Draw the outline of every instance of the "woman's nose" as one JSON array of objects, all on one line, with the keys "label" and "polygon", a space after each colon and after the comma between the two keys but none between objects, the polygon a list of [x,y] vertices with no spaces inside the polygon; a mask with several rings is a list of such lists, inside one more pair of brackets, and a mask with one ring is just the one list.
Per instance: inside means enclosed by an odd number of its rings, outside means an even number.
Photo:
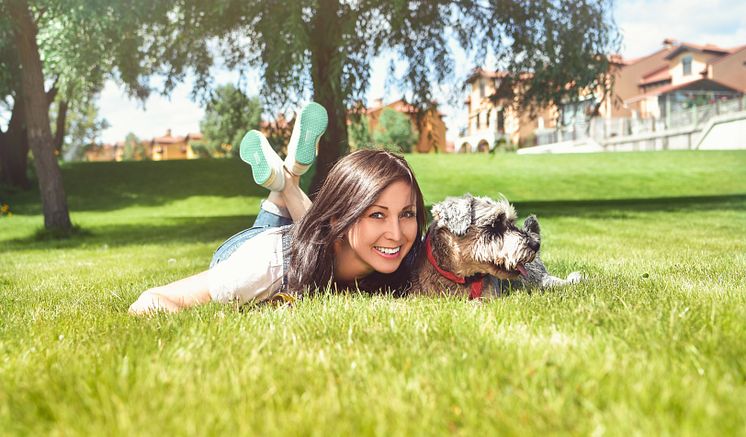
[{"label": "woman's nose", "polygon": [[387,232],[388,230],[388,237],[392,240],[399,242],[401,239],[402,234],[401,227],[398,216],[389,222]]}]

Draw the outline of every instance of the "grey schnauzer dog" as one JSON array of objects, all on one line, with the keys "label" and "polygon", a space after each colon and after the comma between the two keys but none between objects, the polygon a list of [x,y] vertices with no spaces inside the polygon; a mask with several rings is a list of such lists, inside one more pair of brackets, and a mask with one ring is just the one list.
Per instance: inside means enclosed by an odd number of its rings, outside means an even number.
[{"label": "grey schnauzer dog", "polygon": [[448,199],[432,206],[433,222],[428,229],[423,253],[418,254],[414,265],[410,294],[427,294],[468,295],[473,299],[485,296],[499,296],[513,288],[544,288],[580,282],[581,274],[575,271],[564,280],[550,275],[539,257],[541,238],[538,220],[533,216],[527,217],[522,230],[516,224],[517,215],[513,206],[503,197],[497,200],[486,197],[476,197],[468,195]]}]

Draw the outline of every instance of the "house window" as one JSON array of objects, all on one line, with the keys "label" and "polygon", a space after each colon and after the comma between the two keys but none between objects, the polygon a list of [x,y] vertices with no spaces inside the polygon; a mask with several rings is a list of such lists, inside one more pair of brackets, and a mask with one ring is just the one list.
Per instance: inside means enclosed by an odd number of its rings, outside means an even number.
[{"label": "house window", "polygon": [[686,76],[691,75],[692,71],[692,56],[687,56],[682,59],[682,61],[683,75]]},{"label": "house window", "polygon": [[480,129],[480,118],[481,113],[477,113],[476,118],[476,129]]},{"label": "house window", "polygon": [[490,126],[491,110],[488,110],[486,118],[486,127],[489,128]]},{"label": "house window", "polygon": [[485,92],[486,82],[484,78],[480,78],[479,85],[480,92],[480,96],[481,98],[485,97]]}]

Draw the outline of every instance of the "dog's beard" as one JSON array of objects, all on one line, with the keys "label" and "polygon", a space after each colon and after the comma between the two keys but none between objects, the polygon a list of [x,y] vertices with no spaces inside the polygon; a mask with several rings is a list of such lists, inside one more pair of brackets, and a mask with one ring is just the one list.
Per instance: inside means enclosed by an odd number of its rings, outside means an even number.
[{"label": "dog's beard", "polygon": [[529,248],[526,242],[525,236],[518,233],[512,232],[499,237],[485,238],[478,241],[474,244],[473,258],[477,261],[485,266],[485,272],[502,279],[513,279],[521,275],[525,275],[526,271],[524,265],[532,261],[536,257],[536,252]]}]

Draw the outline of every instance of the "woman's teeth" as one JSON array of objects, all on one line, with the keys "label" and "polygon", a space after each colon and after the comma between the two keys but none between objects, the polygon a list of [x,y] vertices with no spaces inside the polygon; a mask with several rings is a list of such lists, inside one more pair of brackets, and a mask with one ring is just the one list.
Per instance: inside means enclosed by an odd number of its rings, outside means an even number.
[{"label": "woman's teeth", "polygon": [[399,252],[400,248],[401,247],[391,248],[379,247],[375,247],[375,249],[384,254],[391,255],[397,254]]}]

